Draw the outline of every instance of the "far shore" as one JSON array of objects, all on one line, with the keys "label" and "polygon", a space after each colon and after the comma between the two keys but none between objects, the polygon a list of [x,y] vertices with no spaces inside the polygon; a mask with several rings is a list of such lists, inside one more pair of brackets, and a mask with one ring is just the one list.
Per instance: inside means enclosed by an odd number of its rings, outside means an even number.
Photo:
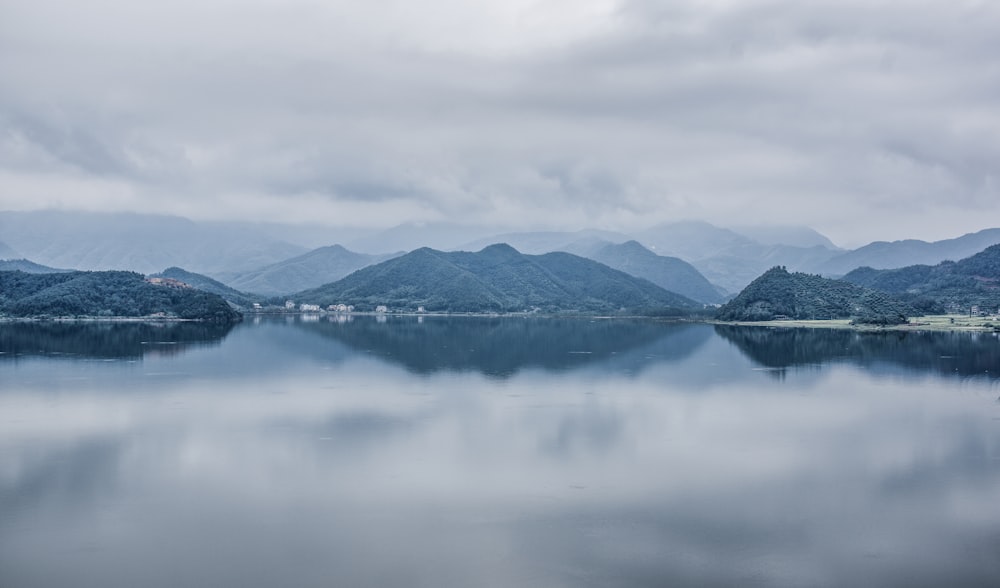
[{"label": "far shore", "polygon": [[781,328],[813,328],[846,329],[867,332],[949,331],[972,332],[990,332],[1000,328],[1000,320],[995,317],[973,316],[952,314],[950,315],[934,315],[912,318],[906,323],[891,325],[854,324],[848,319],[794,320],[788,319],[765,321],[722,321],[714,320],[706,321],[712,324],[744,326],[761,326]]}]

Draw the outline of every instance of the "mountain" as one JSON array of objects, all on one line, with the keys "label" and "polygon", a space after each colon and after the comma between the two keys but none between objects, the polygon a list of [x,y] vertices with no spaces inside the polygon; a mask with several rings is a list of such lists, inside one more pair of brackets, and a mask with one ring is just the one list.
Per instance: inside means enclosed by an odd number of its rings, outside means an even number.
[{"label": "mountain", "polygon": [[185,218],[157,215],[94,213],[55,211],[0,212],[0,234],[9,245],[26,257],[44,265],[85,270],[125,269],[145,273],[151,273],[168,266],[182,266],[203,273],[250,270],[303,253],[307,248],[274,239],[251,225],[218,223],[196,223]]},{"label": "mountain", "polygon": [[501,312],[537,309],[548,312],[563,311],[598,312],[665,313],[689,312],[700,309],[701,305],[687,298],[594,261],[567,253],[557,252],[540,255],[526,255],[505,244],[496,244],[477,252],[444,252],[426,248],[359,270],[339,281],[294,295],[297,300],[324,305],[339,303],[354,305],[360,310],[372,310],[378,305],[386,305],[391,309],[457,312]]},{"label": "mountain", "polygon": [[762,225],[760,226],[744,226],[730,227],[731,230],[764,245],[782,245],[807,249],[815,247],[821,247],[835,251],[839,249],[830,239],[811,228],[802,226],[774,225]]},{"label": "mountain", "polygon": [[584,256],[636,277],[643,278],[669,291],[675,292],[699,302],[712,304],[723,302],[723,294],[690,264],[678,258],[658,255],[633,240],[620,244],[606,244],[594,253]]},{"label": "mountain", "polygon": [[912,311],[907,305],[880,291],[864,288],[842,280],[833,280],[805,273],[789,273],[784,267],[774,267],[752,282],[732,300],[718,310],[717,319],[725,321],[752,321],[771,320],[782,316],[793,319],[835,319],[850,318],[862,323],[887,324],[904,323]]},{"label": "mountain", "polygon": [[[770,267],[781,265],[797,270],[810,270],[838,254],[839,250],[829,248],[822,243],[829,243],[828,239],[810,229],[790,227],[744,229],[765,239],[766,244],[734,230],[717,227],[705,222],[686,221],[659,225],[636,234],[636,240],[659,255],[677,257],[690,263],[710,282],[728,292],[737,292]],[[791,240],[799,245],[779,242],[783,239]]]},{"label": "mountain", "polygon": [[0,241],[0,260],[5,260],[16,259],[22,256],[12,248],[5,243]]},{"label": "mountain", "polygon": [[933,242],[917,240],[906,240],[890,242],[879,241],[836,256],[819,266],[816,270],[825,275],[843,275],[856,268],[865,267],[877,269],[887,269],[900,268],[915,265],[933,265],[946,260],[953,260],[966,258],[992,245],[1000,243],[1000,228],[992,228],[950,239]]},{"label": "mountain", "polygon": [[313,288],[338,280],[359,269],[391,258],[399,254],[380,255],[364,254],[350,251],[339,245],[319,248],[304,254],[250,271],[235,273],[220,273],[216,275],[229,286],[245,292],[251,292],[267,296],[278,296]]},{"label": "mountain", "polygon": [[497,232],[496,227],[479,227],[447,222],[427,223],[414,223],[403,224],[368,235],[356,238],[346,243],[351,250],[367,253],[380,254],[401,251],[409,251],[422,247],[429,247],[441,250],[453,250],[461,248],[463,244]]},{"label": "mountain", "polygon": [[72,270],[66,270],[53,268],[35,263],[26,259],[4,259],[0,261],[0,271],[21,271],[27,273],[37,274],[66,272]]},{"label": "mountain", "polygon": [[101,316],[144,317],[155,315],[187,319],[229,322],[239,320],[240,316],[221,297],[169,281],[157,283],[144,279],[141,274],[121,271],[32,274],[16,271],[0,272],[0,314],[13,317],[63,316]]},{"label": "mountain", "polygon": [[217,295],[234,305],[241,307],[250,307],[255,302],[260,302],[259,298],[245,292],[241,292],[207,276],[182,269],[178,267],[171,267],[148,277],[153,278],[164,278],[181,282],[199,290]]},{"label": "mountain", "polygon": [[967,311],[973,305],[987,307],[994,311],[1000,304],[1000,244],[988,247],[982,251],[957,262],[945,261],[933,266],[925,265],[915,265],[894,269],[874,269],[866,266],[852,271],[844,276],[844,281],[900,296],[907,300],[920,301],[928,300],[953,310]]},{"label": "mountain", "polygon": [[465,251],[477,251],[494,243],[505,243],[526,254],[541,254],[556,251],[564,251],[587,257],[586,253],[593,252],[609,243],[621,243],[631,239],[627,235],[615,232],[590,229],[585,229],[578,231],[549,231],[505,233],[479,239],[464,244],[457,249]]}]

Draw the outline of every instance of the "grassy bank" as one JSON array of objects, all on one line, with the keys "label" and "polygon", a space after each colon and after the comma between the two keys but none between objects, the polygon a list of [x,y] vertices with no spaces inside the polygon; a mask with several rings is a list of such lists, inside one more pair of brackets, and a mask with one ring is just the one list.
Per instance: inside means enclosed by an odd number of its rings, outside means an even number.
[{"label": "grassy bank", "polygon": [[716,322],[720,324],[754,326],[763,326],[787,328],[823,328],[850,329],[862,331],[980,331],[991,331],[1000,326],[1000,321],[995,317],[971,317],[967,315],[956,315],[935,315],[911,318],[909,322],[905,324],[884,326],[868,325],[854,325],[847,319],[817,320],[792,320]]}]

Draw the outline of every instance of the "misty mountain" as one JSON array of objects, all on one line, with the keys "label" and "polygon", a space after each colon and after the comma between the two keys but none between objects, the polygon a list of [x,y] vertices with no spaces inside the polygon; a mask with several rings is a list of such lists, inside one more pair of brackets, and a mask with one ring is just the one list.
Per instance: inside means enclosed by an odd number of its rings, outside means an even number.
[{"label": "misty mountain", "polygon": [[856,268],[865,267],[880,269],[900,268],[913,265],[934,265],[946,260],[954,260],[966,258],[992,245],[1000,243],[1000,228],[992,228],[964,235],[956,238],[932,242],[917,240],[906,240],[890,242],[879,241],[836,256],[816,268],[825,275],[842,275]]},{"label": "misty mountain", "polygon": [[372,310],[378,305],[385,305],[394,310],[415,310],[422,306],[428,311],[471,312],[525,311],[535,308],[549,312],[561,311],[654,313],[658,314],[684,312],[700,309],[701,305],[687,298],[589,259],[562,252],[526,256],[505,244],[496,244],[477,252],[444,252],[426,248],[362,269],[337,282],[296,294],[295,300],[323,305],[338,303],[353,305],[360,310]]},{"label": "misty mountain", "polygon": [[354,251],[375,254],[384,254],[401,251],[411,251],[418,248],[427,247],[442,250],[454,250],[462,248],[464,244],[480,239],[485,235],[495,234],[499,231],[494,227],[484,227],[468,226],[456,223],[407,223],[347,241],[347,247]]},{"label": "misty mountain", "polygon": [[352,252],[339,245],[319,248],[301,255],[251,271],[235,273],[220,273],[216,275],[229,286],[239,290],[269,296],[278,296],[309,289],[338,280],[361,268],[392,258],[401,254],[374,255]]},{"label": "misty mountain", "polygon": [[794,319],[836,319],[849,318],[862,323],[885,324],[897,324],[905,322],[912,309],[906,304],[883,292],[866,288],[841,280],[833,280],[810,274],[788,272],[785,268],[774,267],[752,282],[732,300],[719,309],[717,319],[727,321],[764,321],[782,317]]},{"label": "misty mountain", "polygon": [[246,224],[198,223],[179,217],[153,215],[44,211],[32,212],[0,212],[0,233],[8,244],[26,257],[44,265],[88,270],[125,269],[147,274],[169,266],[183,266],[201,272],[250,270],[303,253],[305,248],[272,238]]},{"label": "misty mountain", "polygon": [[170,267],[156,274],[150,275],[151,278],[166,278],[179,281],[199,290],[217,295],[234,305],[241,307],[250,307],[255,302],[260,302],[260,298],[237,290],[207,276],[182,269],[178,267]]},{"label": "misty mountain", "polygon": [[630,241],[620,244],[606,244],[594,253],[584,256],[636,277],[643,278],[669,291],[677,293],[699,302],[712,304],[722,302],[725,297],[700,273],[690,264],[678,258],[657,255],[637,242]]},{"label": "misty mountain", "polygon": [[957,262],[946,261],[933,266],[925,265],[916,265],[892,269],[875,269],[868,267],[858,268],[845,275],[843,281],[901,296],[906,300],[918,301],[927,299],[945,307],[959,306],[964,310],[973,305],[980,305],[995,311],[1000,304],[1000,243]]},{"label": "misty mountain", "polygon": [[464,251],[478,251],[494,243],[505,243],[525,254],[541,254],[556,251],[564,251],[585,257],[611,243],[622,243],[631,239],[623,233],[590,229],[578,231],[548,231],[504,233],[481,238],[464,244],[457,249]]},{"label": "misty mountain", "polygon": [[[763,243],[733,230],[716,227],[708,223],[691,221],[665,224],[637,233],[637,240],[658,254],[678,257],[690,263],[709,281],[729,292],[737,292],[768,269],[777,265],[785,266],[793,270],[811,271],[840,252],[821,244],[806,246],[781,243]],[[771,242],[783,237],[801,244],[812,242],[829,243],[828,239],[810,229],[794,227],[744,229],[761,236]]]},{"label": "misty mountain", "polygon": [[26,259],[2,259],[0,262],[0,271],[21,271],[26,273],[35,274],[58,273],[66,272],[72,270],[58,269],[38,264]]},{"label": "misty mountain", "polygon": [[730,227],[731,230],[763,245],[784,245],[793,247],[809,249],[817,246],[832,250],[840,250],[828,237],[811,228],[802,226],[772,225],[762,226],[744,226]]},{"label": "misty mountain", "polygon": [[4,260],[17,259],[22,257],[18,252],[3,242],[0,242],[0,260]]}]

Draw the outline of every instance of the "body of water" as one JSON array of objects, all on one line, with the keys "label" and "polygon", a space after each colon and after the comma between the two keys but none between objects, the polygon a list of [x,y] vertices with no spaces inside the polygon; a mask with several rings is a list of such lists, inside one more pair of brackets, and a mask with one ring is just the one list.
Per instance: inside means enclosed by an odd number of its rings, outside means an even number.
[{"label": "body of water", "polygon": [[39,587],[316,586],[498,587],[623,586],[1000,586],[1000,341],[994,334],[883,334],[578,319],[293,317],[252,321],[231,328],[176,324],[0,324],[0,587]]}]

